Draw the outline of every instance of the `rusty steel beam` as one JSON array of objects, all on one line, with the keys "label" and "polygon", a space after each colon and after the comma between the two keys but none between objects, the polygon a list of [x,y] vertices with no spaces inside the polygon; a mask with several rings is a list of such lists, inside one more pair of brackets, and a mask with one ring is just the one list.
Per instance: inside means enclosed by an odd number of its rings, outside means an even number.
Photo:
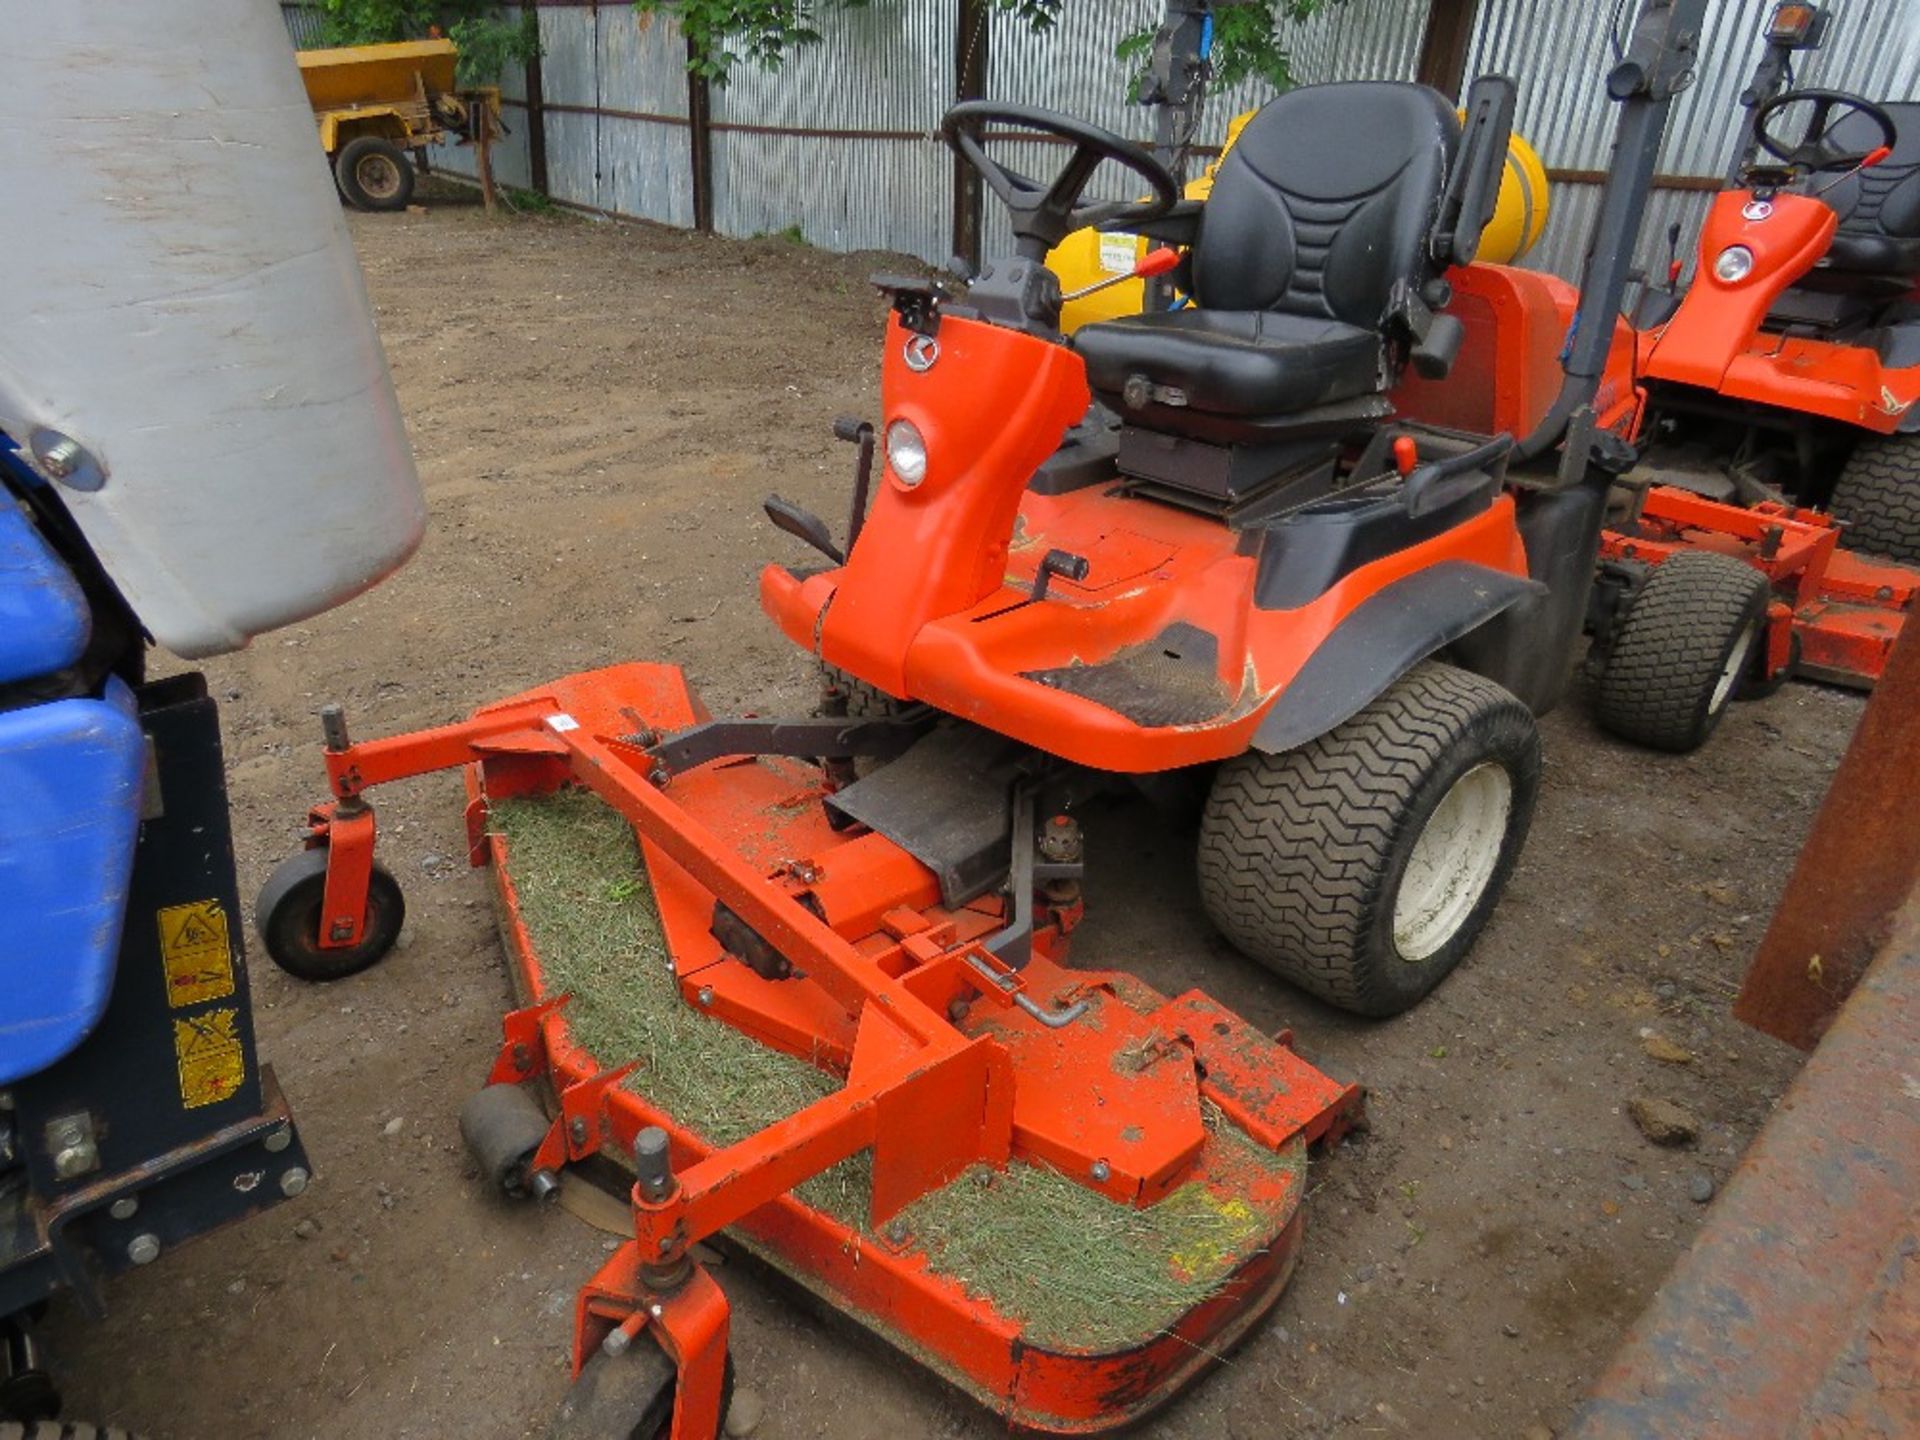
[{"label": "rusty steel beam", "polygon": [[1908,625],[1897,642],[1826,795],[1732,1010],[1743,1022],[1805,1050],[1816,1044],[1891,929],[1893,916],[1920,879],[1920,820],[1914,805],[1920,794],[1920,625]]},{"label": "rusty steel beam", "polygon": [[1920,892],[1905,902],[1892,934],[1746,1157],[1700,1234],[1634,1327],[1570,1431],[1569,1440],[1879,1440],[1920,1435],[1920,1089]]}]

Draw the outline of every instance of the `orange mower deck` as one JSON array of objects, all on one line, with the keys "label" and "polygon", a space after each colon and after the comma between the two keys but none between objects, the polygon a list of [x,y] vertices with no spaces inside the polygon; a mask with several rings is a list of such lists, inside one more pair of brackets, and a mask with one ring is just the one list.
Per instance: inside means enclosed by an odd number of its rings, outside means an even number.
[{"label": "orange mower deck", "polygon": [[[679,1366],[674,1436],[713,1435],[721,1411],[727,1302],[688,1253],[693,1243],[724,1231],[1023,1430],[1093,1434],[1135,1421],[1176,1395],[1275,1303],[1297,1258],[1307,1145],[1340,1133],[1358,1117],[1361,1098],[1195,991],[1169,1001],[1128,976],[1066,967],[1067,934],[1081,918],[1077,885],[1051,884],[1033,916],[1029,961],[1016,970],[987,947],[1011,917],[999,894],[944,909],[936,876],[882,836],[829,820],[830,767],[766,754],[720,754],[676,770],[659,759],[661,742],[708,719],[676,666],[633,664],[577,675],[480,711],[466,724],[329,750],[335,804],[315,812],[315,840],[331,847],[324,934],[351,937],[371,860],[373,816],[360,791],[405,775],[465,767],[472,861],[492,865],[520,1008],[507,1016],[492,1084],[545,1083],[555,1117],[527,1170],[547,1177],[602,1151],[628,1162],[648,1126],[667,1132],[671,1171],[633,1187],[634,1234],[581,1292],[576,1320],[575,1373],[598,1353],[616,1354],[646,1328]],[[548,985],[540,938],[526,921],[510,843],[487,818],[503,802],[589,790],[632,826],[680,1002],[841,1082],[738,1142],[721,1146],[648,1097],[648,1055],[592,1055],[571,1028],[578,1001]],[[1174,1201],[1233,1218],[1234,1245],[1175,1258],[1205,1281],[1188,1307],[1121,1344],[1082,1345],[1040,1334],[941,1261],[916,1230],[917,1202],[956,1183],[993,1185],[1010,1164],[1053,1172],[1116,1205],[1141,1209]],[[793,1193],[801,1184],[858,1155],[871,1159],[868,1213],[839,1216]]]}]

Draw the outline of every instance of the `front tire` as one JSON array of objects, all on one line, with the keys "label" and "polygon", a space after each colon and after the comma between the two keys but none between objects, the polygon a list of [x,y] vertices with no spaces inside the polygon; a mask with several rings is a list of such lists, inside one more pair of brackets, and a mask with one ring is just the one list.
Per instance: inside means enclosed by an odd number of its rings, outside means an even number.
[{"label": "front tire", "polygon": [[1597,719],[1610,734],[1653,749],[1685,754],[1709,739],[1746,675],[1754,651],[1763,646],[1769,588],[1764,576],[1730,556],[1692,552],[1679,554],[1655,568],[1631,604],[1611,644],[1598,684]]},{"label": "front tire", "polygon": [[1920,434],[1873,435],[1860,440],[1847,460],[1830,498],[1831,514],[1848,524],[1843,537],[1848,547],[1907,564],[1920,564]]},{"label": "front tire", "polygon": [[336,179],[341,192],[351,204],[362,210],[391,212],[405,209],[414,194],[415,174],[404,150],[383,137],[364,135],[350,141],[339,151],[335,164]]},{"label": "front tire", "polygon": [[1404,1012],[1430,992],[1466,957],[1497,901],[1527,834],[1539,782],[1540,758],[1535,718],[1518,699],[1482,676],[1430,661],[1419,665],[1350,719],[1302,747],[1276,756],[1249,751],[1218,770],[1202,820],[1197,866],[1208,916],[1235,947],[1300,987],[1343,1009],[1379,1018]]}]

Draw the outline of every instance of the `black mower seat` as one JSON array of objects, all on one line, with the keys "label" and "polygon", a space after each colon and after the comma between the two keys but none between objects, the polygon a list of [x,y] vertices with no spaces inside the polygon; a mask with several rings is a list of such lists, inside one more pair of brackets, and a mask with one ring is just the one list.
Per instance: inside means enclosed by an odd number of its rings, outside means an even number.
[{"label": "black mower seat", "polygon": [[[1909,280],[1920,276],[1920,102],[1890,102],[1882,105],[1897,130],[1891,155],[1874,167],[1849,173],[1823,190],[1824,178],[1815,175],[1807,187],[1840,215],[1840,226],[1815,270],[1848,275],[1867,275]],[[1880,131],[1857,111],[1836,121],[1831,137],[1837,146],[1866,149],[1877,143]]]},{"label": "black mower seat", "polygon": [[1152,383],[1173,388],[1210,412],[1246,415],[1295,410],[1373,392],[1378,384],[1381,342],[1378,332],[1333,320],[1269,311],[1222,311],[1188,308],[1163,314],[1125,317],[1083,329],[1080,347],[1094,389],[1122,394],[1130,374],[1145,373]]},{"label": "black mower seat", "polygon": [[1222,164],[1201,215],[1192,253],[1193,307],[1088,325],[1074,339],[1096,394],[1120,412],[1147,410],[1153,428],[1184,431],[1183,412],[1261,420],[1382,392],[1389,380],[1383,361],[1384,328],[1403,297],[1413,294],[1437,271],[1427,247],[1461,131],[1451,102],[1431,88],[1406,83],[1358,82],[1303,87],[1275,98],[1249,123]]}]

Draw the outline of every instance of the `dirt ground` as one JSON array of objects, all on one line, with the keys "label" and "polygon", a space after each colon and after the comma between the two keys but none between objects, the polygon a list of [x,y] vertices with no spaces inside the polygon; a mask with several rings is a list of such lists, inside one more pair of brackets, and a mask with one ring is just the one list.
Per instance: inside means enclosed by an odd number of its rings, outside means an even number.
[{"label": "dirt ground", "polygon": [[[1373,1132],[1317,1162],[1303,1264],[1278,1310],[1224,1366],[1143,1432],[1187,1437],[1538,1436],[1556,1431],[1706,1212],[1689,1188],[1724,1180],[1793,1073],[1798,1057],[1732,1022],[1727,1006],[1861,705],[1852,695],[1800,685],[1735,711],[1704,754],[1672,759],[1633,752],[1599,735],[1579,695],[1545,721],[1546,782],[1532,837],[1505,902],[1469,963],[1426,1004],[1398,1021],[1364,1024],[1316,1005],[1230,952],[1202,921],[1185,839],[1122,807],[1090,829],[1093,876],[1077,957],[1132,968],[1163,990],[1199,984],[1262,1028],[1294,1027],[1309,1058],[1370,1088]],[[684,663],[713,708],[801,709],[813,698],[808,664],[758,614],[753,578],[763,560],[798,548],[760,516],[767,490],[842,514],[851,457],[827,429],[836,413],[873,414],[881,305],[863,281],[879,257],[833,257],[778,239],[742,243],[555,215],[488,221],[461,195],[418,213],[351,220],[433,511],[424,550],[365,599],[208,666],[224,714],[243,896],[295,845],[305,806],[321,795],[316,707],[338,698],[362,735],[438,723],[555,674],[640,656]],[[255,956],[260,1041],[298,1114],[318,1179],[303,1197],[117,1282],[104,1323],[61,1308],[49,1331],[75,1413],[168,1437],[511,1437],[539,1433],[565,1385],[570,1298],[610,1243],[566,1214],[507,1206],[484,1192],[458,1140],[454,1115],[491,1060],[506,987],[482,877],[463,866],[459,782],[444,776],[382,793],[383,854],[408,888],[411,920],[400,951],[380,969],[328,988],[305,988]],[[765,1400],[764,1438],[993,1435],[1004,1428],[876,1344],[826,1325],[739,1264],[726,1265],[741,1382]],[[1697,1147],[1663,1151],[1642,1140],[1623,1107],[1641,1093],[1680,1102],[1702,1122]],[[1661,1063],[1645,1051],[1651,1033],[1685,1049],[1688,1063]]]}]

